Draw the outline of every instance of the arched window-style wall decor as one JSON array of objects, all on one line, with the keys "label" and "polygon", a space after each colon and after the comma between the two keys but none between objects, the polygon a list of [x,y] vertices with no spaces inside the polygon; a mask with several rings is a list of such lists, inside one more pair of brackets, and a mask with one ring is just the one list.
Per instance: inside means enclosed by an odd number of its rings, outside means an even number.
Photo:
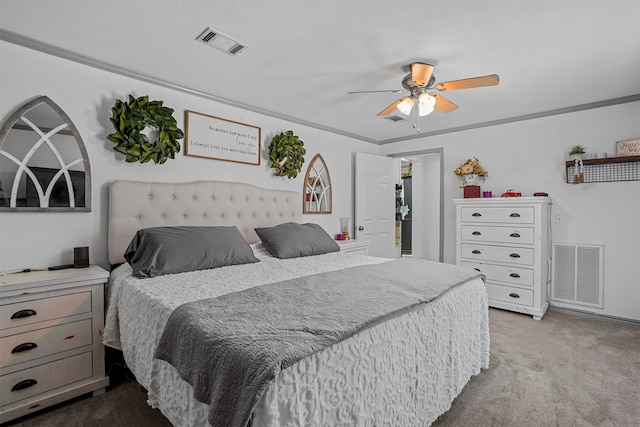
[{"label": "arched window-style wall decor", "polygon": [[309,164],[305,177],[304,191],[303,210],[303,214],[330,214],[332,211],[332,190],[330,177],[328,168],[324,160],[320,154],[316,154]]},{"label": "arched window-style wall decor", "polygon": [[41,96],[22,105],[0,126],[0,212],[91,211],[91,171],[86,149],[78,130],[64,111],[48,97]]}]

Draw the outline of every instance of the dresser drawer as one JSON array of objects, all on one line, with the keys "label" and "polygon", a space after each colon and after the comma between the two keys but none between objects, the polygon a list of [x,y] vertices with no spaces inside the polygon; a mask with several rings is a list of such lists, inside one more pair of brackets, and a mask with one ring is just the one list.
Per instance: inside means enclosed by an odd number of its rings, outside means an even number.
[{"label": "dresser drawer", "polygon": [[492,261],[515,264],[522,265],[533,265],[534,259],[534,248],[522,248],[499,246],[484,245],[468,243],[461,244],[461,258],[470,259],[480,261]]},{"label": "dresser drawer", "polygon": [[91,352],[81,354],[13,373],[0,377],[0,401],[3,406],[76,382],[84,379],[89,378],[93,375],[92,368],[92,356]]},{"label": "dresser drawer", "polygon": [[533,306],[534,296],[533,290],[529,290],[518,288],[487,283],[486,286],[489,299],[504,302],[512,303],[517,305],[530,307]]},{"label": "dresser drawer", "polygon": [[463,225],[461,228],[461,240],[467,240],[487,242],[509,243],[530,244],[534,243],[534,228],[518,227],[502,227],[475,225]]},{"label": "dresser drawer", "polygon": [[534,270],[516,266],[510,267],[500,266],[488,264],[464,261],[460,263],[461,265],[473,268],[485,275],[488,281],[496,281],[529,286],[534,286]]},{"label": "dresser drawer", "polygon": [[91,292],[82,292],[49,298],[37,299],[17,303],[2,305],[0,307],[0,329],[5,329],[74,315],[91,312]]},{"label": "dresser drawer", "polygon": [[57,353],[79,347],[92,344],[92,326],[91,319],[68,323],[52,327],[33,330],[25,333],[8,336],[0,339],[0,368]]},{"label": "dresser drawer", "polygon": [[534,207],[518,206],[512,207],[461,207],[461,220],[464,222],[501,223],[528,224],[534,224]]}]

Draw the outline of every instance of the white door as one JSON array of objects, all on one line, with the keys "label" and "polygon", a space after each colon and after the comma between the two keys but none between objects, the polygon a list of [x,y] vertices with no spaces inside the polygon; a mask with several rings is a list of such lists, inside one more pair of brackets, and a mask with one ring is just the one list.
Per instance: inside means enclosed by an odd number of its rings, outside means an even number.
[{"label": "white door", "polygon": [[396,258],[395,237],[395,186],[400,178],[400,170],[399,159],[363,153],[356,153],[355,174],[355,237],[359,240],[365,240],[370,242],[368,251],[368,255],[390,258]]}]

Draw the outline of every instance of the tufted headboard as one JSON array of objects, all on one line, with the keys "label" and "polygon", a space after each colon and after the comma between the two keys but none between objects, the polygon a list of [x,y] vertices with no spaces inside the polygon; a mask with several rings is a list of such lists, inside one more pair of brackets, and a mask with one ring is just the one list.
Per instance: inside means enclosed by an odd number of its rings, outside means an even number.
[{"label": "tufted headboard", "polygon": [[209,181],[189,183],[159,183],[124,181],[116,181],[110,184],[109,199],[108,257],[111,265],[124,262],[124,253],[131,240],[139,229],[158,226],[196,225],[200,226],[235,225],[243,234],[248,243],[257,243],[259,239],[253,228],[273,226],[285,222],[301,222],[302,195],[298,192],[265,189],[249,184],[215,181]]}]

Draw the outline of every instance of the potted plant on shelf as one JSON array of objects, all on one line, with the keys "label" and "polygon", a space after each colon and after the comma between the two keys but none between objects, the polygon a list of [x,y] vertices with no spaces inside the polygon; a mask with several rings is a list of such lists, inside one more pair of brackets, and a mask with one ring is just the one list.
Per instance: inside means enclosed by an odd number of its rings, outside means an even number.
[{"label": "potted plant on shelf", "polygon": [[484,181],[488,175],[488,172],[480,165],[479,161],[475,156],[462,163],[454,170],[454,174],[463,178],[464,180],[464,186],[474,185],[478,185],[480,181]]},{"label": "potted plant on shelf", "polygon": [[569,156],[570,160],[581,159],[585,153],[585,149],[584,146],[580,145],[576,145],[572,146],[569,152]]}]

